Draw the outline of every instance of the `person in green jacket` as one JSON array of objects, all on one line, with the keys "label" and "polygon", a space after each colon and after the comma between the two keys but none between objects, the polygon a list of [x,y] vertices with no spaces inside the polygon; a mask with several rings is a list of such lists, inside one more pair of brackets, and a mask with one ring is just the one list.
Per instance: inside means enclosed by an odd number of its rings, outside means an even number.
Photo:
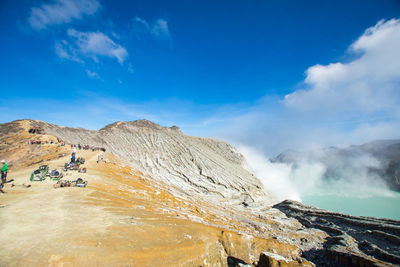
[{"label": "person in green jacket", "polygon": [[2,190],[4,186],[4,183],[6,183],[8,168],[8,166],[5,160],[2,160],[1,162],[3,165],[1,169],[1,181],[0,192],[2,193],[6,193]]},{"label": "person in green jacket", "polygon": [[8,170],[8,166],[5,160],[2,160],[1,162],[3,165],[1,169],[1,178],[4,184],[5,183],[6,183],[7,174]]}]

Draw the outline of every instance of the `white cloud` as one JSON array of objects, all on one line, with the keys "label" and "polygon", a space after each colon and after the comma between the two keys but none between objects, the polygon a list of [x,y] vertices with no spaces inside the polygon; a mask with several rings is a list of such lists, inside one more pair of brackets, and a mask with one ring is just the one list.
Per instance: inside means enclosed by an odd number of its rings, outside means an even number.
[{"label": "white cloud", "polygon": [[131,63],[130,64],[129,62],[127,71],[132,74],[134,73],[134,69]]},{"label": "white cloud", "polygon": [[101,80],[101,78],[98,73],[91,71],[87,69],[86,68],[86,72],[88,76],[92,78]]},{"label": "white cloud", "polygon": [[135,17],[134,22],[134,30],[136,34],[148,34],[152,36],[154,38],[158,40],[170,40],[171,37],[170,34],[168,23],[165,19],[161,18],[160,18],[156,20],[151,24],[146,21],[146,20],[139,17]]},{"label": "white cloud", "polygon": [[63,40],[59,42],[56,42],[55,47],[55,51],[58,56],[63,59],[66,59],[71,60],[82,64],[85,62],[77,55],[77,51],[71,46],[70,46],[66,40]]},{"label": "white cloud", "polygon": [[348,63],[334,63],[327,65],[316,65],[309,68],[306,72],[307,76],[305,80],[306,88],[295,92],[286,96],[285,103],[288,107],[303,110],[314,110],[325,113],[343,111],[347,112],[349,116],[355,116],[384,111],[385,112],[396,112],[399,110],[400,96],[399,92],[400,78],[400,21],[395,19],[388,21],[381,21],[376,25],[366,30],[364,34],[355,42],[351,45],[349,51],[360,55],[358,58]]},{"label": "white cloud", "polygon": [[143,26],[146,30],[150,30],[150,26],[147,21],[141,18],[137,17],[136,16],[134,21]]},{"label": "white cloud", "polygon": [[37,30],[41,30],[46,28],[50,25],[57,24],[62,24],[71,22],[73,20],[81,19],[85,15],[91,15],[95,13],[100,7],[100,3],[96,0],[56,0],[49,4],[43,4],[39,7],[32,7],[28,21],[32,28]]},{"label": "white cloud", "polygon": [[166,40],[170,38],[170,34],[167,21],[163,19],[159,19],[155,21],[151,30],[151,34],[157,39],[166,39]]},{"label": "white cloud", "polygon": [[74,40],[69,42],[64,40],[56,43],[56,47],[55,47],[57,55],[61,58],[67,59],[79,62],[83,62],[82,57],[87,57],[91,58],[96,62],[98,62],[98,57],[103,56],[111,58],[115,58],[121,64],[123,64],[128,55],[128,54],[125,48],[118,44],[117,44],[106,35],[101,32],[80,32],[73,29],[68,29],[68,35]]}]

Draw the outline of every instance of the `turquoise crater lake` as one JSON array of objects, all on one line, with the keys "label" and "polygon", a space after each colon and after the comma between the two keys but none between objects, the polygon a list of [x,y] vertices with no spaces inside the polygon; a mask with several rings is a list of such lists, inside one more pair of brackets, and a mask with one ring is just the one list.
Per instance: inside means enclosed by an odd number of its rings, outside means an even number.
[{"label": "turquoise crater lake", "polygon": [[376,196],[364,197],[350,196],[328,195],[306,195],[302,196],[302,203],[306,205],[314,206],[319,208],[356,216],[368,216],[400,220],[400,193],[391,191],[389,196]]}]

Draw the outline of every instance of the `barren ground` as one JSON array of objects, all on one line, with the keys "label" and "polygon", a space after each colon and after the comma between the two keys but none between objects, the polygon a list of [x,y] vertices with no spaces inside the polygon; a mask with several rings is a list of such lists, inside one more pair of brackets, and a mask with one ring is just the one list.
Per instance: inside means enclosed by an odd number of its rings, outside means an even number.
[{"label": "barren ground", "polygon": [[[98,152],[86,151],[78,151],[78,155],[86,158],[85,167],[89,170],[85,175],[74,171],[68,171],[63,179],[74,180],[80,176],[90,184],[85,188],[53,188],[54,181],[29,182],[30,173],[39,165],[10,171],[8,179],[14,179],[13,183],[8,183],[5,188],[6,194],[0,195],[0,265],[5,266],[165,266],[174,266],[227,265],[227,249],[223,239],[228,239],[231,246],[231,254],[244,257],[249,251],[240,246],[259,246],[260,251],[268,247],[281,250],[288,255],[295,251],[295,246],[283,245],[274,240],[260,239],[236,233],[241,230],[241,223],[206,212],[190,201],[172,195],[159,184],[128,167],[121,167],[110,154],[108,162],[96,163]],[[46,162],[53,168],[61,169],[65,162],[69,160],[68,156]],[[32,184],[30,188],[22,187],[24,183]],[[254,239],[251,243],[244,239]]]}]

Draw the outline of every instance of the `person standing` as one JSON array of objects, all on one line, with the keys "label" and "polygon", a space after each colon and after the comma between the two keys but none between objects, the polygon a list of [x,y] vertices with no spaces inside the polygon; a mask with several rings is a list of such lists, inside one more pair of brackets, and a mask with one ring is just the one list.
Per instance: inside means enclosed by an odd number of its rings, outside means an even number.
[{"label": "person standing", "polygon": [[4,185],[6,182],[7,178],[8,166],[5,160],[2,160],[1,162],[3,165],[1,169],[1,174],[0,191],[2,193],[6,193],[3,190]]},{"label": "person standing", "polygon": [[76,155],[74,150],[71,155],[71,163],[74,163],[75,161],[75,159]]},{"label": "person standing", "polygon": [[5,160],[3,159],[1,162],[3,165],[1,169],[1,178],[3,183],[6,183],[7,174],[8,170],[8,166]]}]

